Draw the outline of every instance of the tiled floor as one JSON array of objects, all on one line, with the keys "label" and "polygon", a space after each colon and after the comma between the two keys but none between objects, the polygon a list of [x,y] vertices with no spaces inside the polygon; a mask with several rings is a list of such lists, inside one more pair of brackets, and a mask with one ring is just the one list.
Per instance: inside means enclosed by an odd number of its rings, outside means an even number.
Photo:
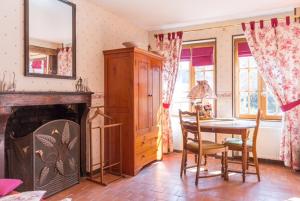
[{"label": "tiled floor", "polygon": [[[300,199],[300,173],[296,173],[286,168],[277,165],[263,164],[260,165],[261,169],[262,181],[257,183],[256,175],[247,175],[246,182],[242,184],[242,179],[240,174],[234,174],[230,175],[228,183],[219,177],[215,177],[206,179],[200,179],[198,187],[194,186],[194,178],[195,174],[192,170],[187,172],[187,176],[181,179],[179,174],[181,154],[176,153],[165,156],[163,161],[154,163],[142,170],[137,176],[130,178],[126,178],[113,183],[106,187],[101,186],[91,182],[84,180],[78,185],[66,190],[61,193],[47,199],[47,201],[55,201],[69,197],[76,201],[104,201],[135,200],[139,201],[158,200],[183,201],[184,200],[210,201],[277,201],[281,201],[290,199],[294,201]],[[211,158],[208,160],[210,170],[214,169],[218,170],[219,166],[219,160]]]}]

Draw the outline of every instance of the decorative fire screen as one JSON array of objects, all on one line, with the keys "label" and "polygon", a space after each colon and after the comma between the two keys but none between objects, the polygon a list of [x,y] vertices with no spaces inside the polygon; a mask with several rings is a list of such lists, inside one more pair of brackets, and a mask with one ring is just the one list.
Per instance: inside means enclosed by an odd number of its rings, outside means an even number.
[{"label": "decorative fire screen", "polygon": [[21,190],[47,190],[46,196],[48,196],[61,191],[75,184],[79,183],[80,155],[80,126],[76,123],[72,121],[62,119],[64,120],[57,120],[51,121],[41,126],[32,133],[20,138],[15,138],[11,137],[10,142],[11,142],[8,157],[9,176],[15,178],[19,178],[23,180],[24,184]]}]

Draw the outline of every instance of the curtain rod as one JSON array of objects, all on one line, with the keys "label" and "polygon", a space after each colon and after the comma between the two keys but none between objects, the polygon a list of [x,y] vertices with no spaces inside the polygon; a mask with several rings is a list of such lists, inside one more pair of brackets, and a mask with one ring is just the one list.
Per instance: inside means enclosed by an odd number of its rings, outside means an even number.
[{"label": "curtain rod", "polygon": [[[198,31],[211,29],[222,28],[232,27],[237,26],[241,26],[241,23],[237,23],[239,24],[232,24],[220,26],[210,27],[204,28],[194,29],[182,31],[185,33]],[[288,16],[295,19],[296,18],[300,18],[300,15],[294,15],[292,16]],[[283,18],[277,18],[278,20],[282,20],[286,18],[281,17]],[[262,20],[265,21],[269,21],[272,19],[264,19],[266,20]],[[255,23],[259,23],[259,21],[255,21]]]}]

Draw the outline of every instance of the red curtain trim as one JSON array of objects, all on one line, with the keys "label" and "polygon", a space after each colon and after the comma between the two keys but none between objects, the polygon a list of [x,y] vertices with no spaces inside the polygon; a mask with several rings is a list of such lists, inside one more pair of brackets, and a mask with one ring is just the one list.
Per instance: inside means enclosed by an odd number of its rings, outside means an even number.
[{"label": "red curtain trim", "polygon": [[290,25],[290,17],[288,15],[286,18],[286,25]]},{"label": "red curtain trim", "polygon": [[278,19],[276,18],[272,18],[271,20],[271,24],[273,28],[277,27],[278,25]]},{"label": "red curtain trim", "polygon": [[300,98],[299,100],[292,102],[286,104],[281,106],[281,110],[284,112],[288,111],[299,105],[300,105]]},{"label": "red curtain trim", "polygon": [[[182,39],[183,33],[182,31],[177,31],[179,32],[172,32],[165,34],[168,36],[168,40],[175,39],[176,37],[176,36],[180,39]],[[161,41],[163,41],[164,37],[164,34],[154,34],[154,36],[157,40],[157,38]]]},{"label": "red curtain trim", "polygon": [[166,34],[168,35],[168,40],[171,40],[171,33]]},{"label": "red curtain trim", "polygon": [[[278,19],[276,18],[272,18],[271,21],[271,25],[274,29],[275,28],[278,26]],[[255,24],[256,22],[254,21],[252,21],[248,24],[250,24],[250,29],[253,30],[255,29]],[[286,25],[290,25],[291,19],[290,21],[290,16],[286,16],[285,21],[286,19]],[[242,29],[244,31],[246,31],[246,23],[242,22],[244,23],[241,23]],[[259,21],[260,28],[263,28],[264,26],[264,21],[262,20]]]},{"label": "red curtain trim", "polygon": [[252,31],[255,30],[255,21],[251,21],[250,23],[250,27]]},{"label": "red curtain trim", "polygon": [[245,31],[246,31],[246,24],[244,23],[240,24],[242,25],[242,30]]},{"label": "red curtain trim", "polygon": [[260,20],[260,28],[262,29],[264,26],[264,21],[262,20]]},{"label": "red curtain trim", "polygon": [[159,40],[162,42],[164,38],[164,34],[159,34],[158,37],[159,35]]},{"label": "red curtain trim", "polygon": [[184,32],[181,31],[177,32],[177,34],[178,38],[179,36],[179,39],[182,39],[183,33]]}]

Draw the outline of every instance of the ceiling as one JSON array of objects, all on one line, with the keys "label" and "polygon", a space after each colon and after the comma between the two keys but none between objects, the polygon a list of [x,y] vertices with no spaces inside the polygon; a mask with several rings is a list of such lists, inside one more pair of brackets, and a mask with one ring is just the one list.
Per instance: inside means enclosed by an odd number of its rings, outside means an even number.
[{"label": "ceiling", "polygon": [[278,13],[293,11],[293,7],[300,6],[300,0],[93,0],[107,10],[130,21],[135,24],[140,26],[148,30],[154,30],[179,27],[207,23],[229,20]]}]

